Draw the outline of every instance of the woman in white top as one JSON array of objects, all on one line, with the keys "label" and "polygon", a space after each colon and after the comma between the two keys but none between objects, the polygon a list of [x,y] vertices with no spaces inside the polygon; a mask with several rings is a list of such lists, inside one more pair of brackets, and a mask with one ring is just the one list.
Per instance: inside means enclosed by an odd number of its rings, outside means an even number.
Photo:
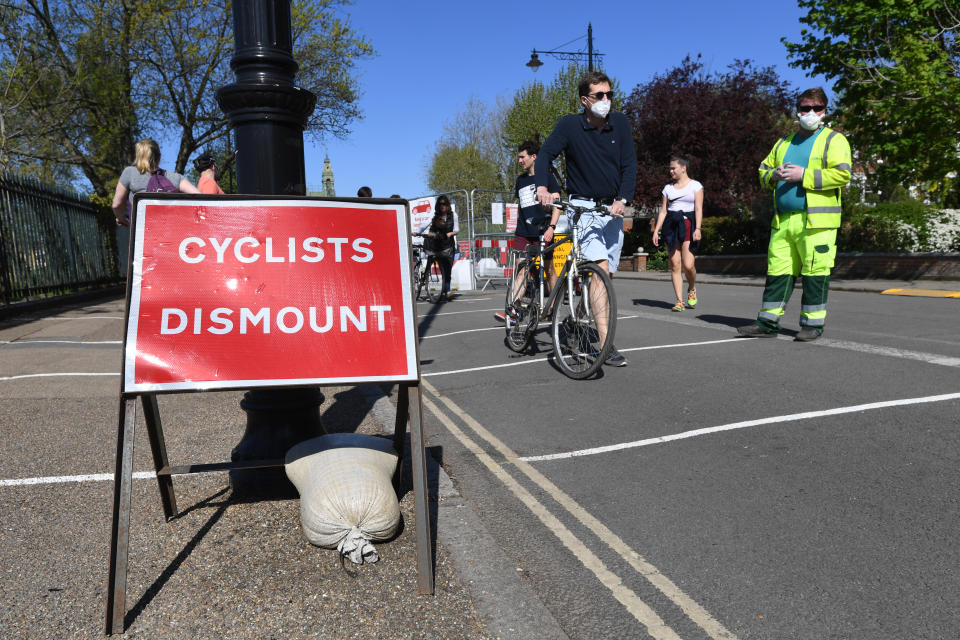
[{"label": "woman in white top", "polygon": [[[670,160],[669,171],[673,181],[663,189],[662,203],[653,234],[653,244],[659,246],[659,231],[663,231],[662,239],[669,252],[669,261],[672,280],[677,301],[671,310],[677,312],[683,311],[686,307],[694,308],[698,302],[695,284],[696,277],[694,252],[698,249],[701,236],[702,208],[704,194],[702,184],[690,178],[687,172],[689,160],[682,156],[675,156]],[[683,274],[688,281],[688,292],[685,304],[682,297]]]}]

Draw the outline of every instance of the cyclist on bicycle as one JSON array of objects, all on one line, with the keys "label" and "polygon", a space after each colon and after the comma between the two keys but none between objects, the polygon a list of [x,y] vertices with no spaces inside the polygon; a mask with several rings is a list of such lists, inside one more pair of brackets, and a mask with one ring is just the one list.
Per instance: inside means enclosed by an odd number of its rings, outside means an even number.
[{"label": "cyclist on bicycle", "polygon": [[[540,146],[536,141],[527,140],[518,147],[518,163],[524,172],[517,176],[515,183],[515,195],[519,203],[519,209],[514,241],[514,249],[520,251],[526,250],[528,246],[540,244],[540,234],[548,230],[551,240],[559,219],[560,209],[556,207],[544,207],[537,201],[534,173],[535,163]],[[550,288],[554,287],[557,277],[551,260],[545,260],[544,268]],[[560,187],[553,175],[548,176],[548,188],[553,196],[559,197]],[[513,285],[515,294],[522,285],[522,274],[514,274],[515,279]],[[506,320],[505,312],[495,312],[494,318],[502,322]]]},{"label": "cyclist on bicycle", "polygon": [[[561,152],[566,152],[567,188],[571,205],[599,207],[608,204],[611,216],[584,214],[579,222],[582,255],[610,273],[617,270],[623,243],[623,214],[627,203],[633,199],[636,181],[636,152],[629,122],[621,112],[611,112],[613,94],[609,78],[603,72],[589,72],[581,78],[578,88],[579,99],[584,108],[581,113],[564,116],[544,143],[535,162],[536,195],[539,202],[546,207],[556,199],[547,184],[550,168]],[[614,346],[605,364],[625,367],[627,359]],[[552,239],[552,230],[548,229],[544,239],[548,242]]]}]

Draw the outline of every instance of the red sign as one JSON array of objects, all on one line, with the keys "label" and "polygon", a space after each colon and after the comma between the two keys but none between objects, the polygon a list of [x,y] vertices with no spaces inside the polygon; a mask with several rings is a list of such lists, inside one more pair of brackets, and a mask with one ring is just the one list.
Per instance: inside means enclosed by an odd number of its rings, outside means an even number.
[{"label": "red sign", "polygon": [[517,225],[519,208],[519,205],[515,203],[506,203],[505,206],[507,216],[506,225],[506,231],[515,233]]},{"label": "red sign", "polygon": [[140,198],[133,227],[134,251],[124,365],[124,392],[251,387],[417,379],[416,330],[410,284],[409,233],[403,205],[265,198],[226,200]]}]

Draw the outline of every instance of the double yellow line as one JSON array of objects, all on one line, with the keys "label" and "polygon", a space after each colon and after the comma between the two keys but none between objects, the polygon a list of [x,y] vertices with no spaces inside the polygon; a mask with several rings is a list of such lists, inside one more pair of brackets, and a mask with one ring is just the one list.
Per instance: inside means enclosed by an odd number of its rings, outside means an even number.
[{"label": "double yellow line", "polygon": [[[424,405],[503,485],[514,494],[611,593],[647,630],[650,635],[658,640],[680,640],[680,636],[662,620],[656,612],[623,583],[621,578],[608,569],[598,556],[510,474],[505,470],[505,463],[515,468],[549,495],[578,521],[592,532],[678,607],[714,640],[735,640],[735,636],[655,567],[632,549],[618,536],[528,463],[520,460],[518,455],[486,429],[475,419],[424,380],[423,387],[430,397],[424,396]],[[457,425],[437,404],[434,399],[504,457],[504,462],[498,462]]]}]

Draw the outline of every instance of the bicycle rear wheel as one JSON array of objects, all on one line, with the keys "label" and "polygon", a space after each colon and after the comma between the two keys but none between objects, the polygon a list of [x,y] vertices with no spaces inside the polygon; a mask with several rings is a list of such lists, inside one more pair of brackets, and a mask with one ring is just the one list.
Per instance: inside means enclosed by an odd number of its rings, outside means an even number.
[{"label": "bicycle rear wheel", "polygon": [[529,272],[530,263],[527,259],[518,263],[515,269],[516,276],[522,282],[515,294],[515,281],[508,282],[507,288],[505,312],[506,338],[507,347],[516,352],[522,352],[527,348],[538,325],[539,319],[539,307],[536,303],[537,292],[535,283]]},{"label": "bicycle rear wheel", "polygon": [[568,301],[557,306],[552,323],[552,336],[556,361],[564,374],[573,379],[584,379],[596,373],[609,355],[613,342],[616,326],[616,300],[610,278],[603,269],[592,263],[586,263],[578,266],[578,286],[574,286]]},{"label": "bicycle rear wheel", "polygon": [[430,260],[426,268],[425,281],[426,296],[430,303],[434,303],[438,302],[441,296],[442,286],[442,276],[440,268],[436,261]]}]

